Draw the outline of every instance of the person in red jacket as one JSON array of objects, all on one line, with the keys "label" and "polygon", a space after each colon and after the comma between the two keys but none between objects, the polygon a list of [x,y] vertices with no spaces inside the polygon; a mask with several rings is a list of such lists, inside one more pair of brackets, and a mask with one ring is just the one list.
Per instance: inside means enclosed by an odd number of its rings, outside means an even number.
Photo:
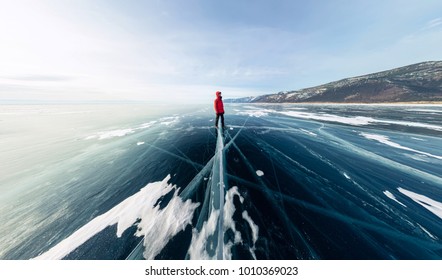
[{"label": "person in red jacket", "polygon": [[221,121],[223,129],[225,127],[224,122],[224,108],[221,93],[222,92],[218,91],[216,93],[216,98],[214,102],[214,107],[216,115],[215,126],[217,129],[218,125],[218,121],[221,116]]}]

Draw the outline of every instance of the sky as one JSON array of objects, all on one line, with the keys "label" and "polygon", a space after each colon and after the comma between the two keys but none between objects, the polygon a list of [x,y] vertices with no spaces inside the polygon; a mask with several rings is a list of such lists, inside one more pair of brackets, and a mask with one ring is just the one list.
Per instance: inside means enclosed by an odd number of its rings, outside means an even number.
[{"label": "sky", "polygon": [[254,96],[311,87],[345,78],[367,74],[425,61],[442,60],[442,0],[378,0],[366,1],[344,0],[314,0],[310,1],[292,0],[124,0],[26,0],[0,0],[0,102],[15,100],[60,101],[110,101],[114,100],[191,103],[212,101],[217,90],[222,91],[224,98]]}]

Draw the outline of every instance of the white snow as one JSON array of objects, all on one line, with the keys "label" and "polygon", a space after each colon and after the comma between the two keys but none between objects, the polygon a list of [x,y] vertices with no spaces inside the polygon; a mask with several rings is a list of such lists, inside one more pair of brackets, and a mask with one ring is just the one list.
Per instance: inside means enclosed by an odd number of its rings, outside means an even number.
[{"label": "white snow", "polygon": [[347,117],[329,114],[321,113],[323,114],[305,112],[293,111],[283,111],[278,113],[296,118],[309,119],[321,121],[327,121],[359,126],[363,125],[367,125],[375,123],[389,124],[393,124],[412,127],[416,127],[442,131],[442,126],[420,123],[389,120],[382,120],[376,119],[369,117],[358,116],[354,117]]},{"label": "white snow", "polygon": [[261,117],[268,116],[269,113],[275,112],[274,110],[262,109],[252,109],[248,110],[245,110],[241,111],[237,110],[238,113],[236,114],[241,115],[247,115],[247,116],[260,118]]},{"label": "white snow", "polygon": [[152,125],[156,123],[156,121],[152,121],[150,122],[144,123],[140,125],[140,126],[136,128],[136,130],[148,128],[152,126]]},{"label": "white snow", "polygon": [[250,252],[254,258],[255,259],[256,259],[256,255],[255,252],[256,248],[255,245],[258,239],[259,233],[259,227],[255,224],[250,216],[246,210],[242,212],[242,215],[243,219],[247,221],[250,227],[252,232],[252,237],[253,245],[250,249],[249,247]]},{"label": "white snow", "polygon": [[260,177],[264,175],[264,172],[260,170],[256,170],[256,174]]},{"label": "white snow", "polygon": [[259,228],[258,227],[253,221],[246,210],[244,212],[243,210],[242,216],[248,223],[252,231],[253,244],[254,242],[255,244],[258,239]]},{"label": "white snow", "polygon": [[121,137],[126,135],[131,134],[135,132],[135,130],[131,129],[118,129],[120,130],[116,130],[110,131],[100,132],[94,135],[86,137],[85,139],[87,140],[94,139],[103,140],[110,139],[116,137]]},{"label": "white snow", "polygon": [[[68,237],[35,259],[61,259],[80,246],[92,237],[103,230],[108,226],[117,225],[116,237],[121,237],[126,230],[138,222],[136,236],[145,236],[144,243],[146,249],[143,256],[148,259],[152,259],[156,256],[172,237],[182,230],[191,222],[194,210],[198,207],[199,203],[192,203],[189,199],[184,203],[177,194],[176,186],[169,184],[170,174],[162,181],[148,184],[137,193],[129,197],[107,212],[95,218],[80,228]],[[163,209],[159,209],[159,205],[154,206],[159,199],[171,191],[175,192],[169,203]]]},{"label": "white snow", "polygon": [[233,216],[236,210],[233,201],[235,195],[240,198],[242,204],[244,200],[239,193],[237,187],[232,187],[226,194],[224,208],[224,213],[223,230],[224,228],[223,236],[228,229],[232,230],[234,234],[234,238],[233,243],[230,239],[224,246],[223,255],[223,259],[231,259],[232,257],[231,249],[233,245],[241,243],[242,241],[241,233],[236,229],[236,225],[233,219]]},{"label": "white snow", "polygon": [[305,129],[302,129],[301,127],[300,131],[308,135],[316,137],[317,135],[317,134],[312,132]]},{"label": "white snow", "polygon": [[[214,235],[218,222],[219,215],[221,210],[213,210],[208,220],[204,222],[202,227],[200,231],[193,229],[192,239],[188,251],[189,258],[192,260],[203,260],[216,259],[216,255],[211,257],[206,250],[207,244],[209,237]],[[209,244],[213,247],[213,242]],[[215,248],[211,247],[212,251]]]},{"label": "white snow", "polygon": [[[226,251],[224,247],[224,239],[225,219],[228,218],[229,212],[227,212],[227,217],[225,217],[225,210],[229,203],[225,203],[225,199],[228,199],[228,193],[225,195],[224,170],[224,143],[221,131],[220,133],[221,128],[218,128],[218,134],[215,154],[212,169],[211,180],[208,184],[207,191],[209,195],[209,219],[203,223],[200,231],[198,233],[198,229],[193,230],[192,240],[188,252],[188,257],[191,259],[224,259],[225,257]],[[207,246],[210,246],[209,251],[207,251]],[[216,238],[216,243],[213,239]]]},{"label": "white snow", "polygon": [[146,143],[144,142],[137,142],[138,147],[140,145],[142,145]]},{"label": "white snow", "polygon": [[433,109],[429,109],[413,108],[409,108],[411,109],[407,109],[407,111],[423,112],[437,113],[441,113],[442,111],[440,110]]},{"label": "white snow", "polygon": [[404,126],[415,127],[424,128],[433,130],[442,131],[442,126],[435,125],[422,123],[410,122],[401,121],[385,120],[376,120],[374,121],[378,123],[391,124],[395,124]]},{"label": "white snow", "polygon": [[282,114],[298,118],[309,119],[323,121],[329,121],[348,124],[355,125],[367,125],[375,121],[373,118],[359,116],[353,117],[346,117],[329,114],[318,114],[306,112],[292,111],[287,111],[285,112],[279,112]]},{"label": "white snow", "polygon": [[360,135],[370,140],[374,140],[384,144],[395,148],[409,151],[424,155],[435,158],[440,159],[442,159],[442,156],[435,155],[425,152],[406,147],[394,142],[390,141],[390,139],[386,136],[375,134],[364,133],[360,133]]},{"label": "white snow", "polygon": [[442,219],[442,203],[434,200],[423,195],[419,194],[406,190],[402,188],[398,188],[399,191],[403,194],[407,196],[417,203],[431,212],[435,215]]},{"label": "white snow", "polygon": [[100,140],[105,140],[117,137],[122,137],[127,135],[132,134],[139,130],[145,129],[151,127],[154,123],[155,125],[156,121],[151,121],[151,122],[140,124],[142,125],[133,128],[119,129],[107,131],[99,132],[93,135],[86,137],[85,140],[97,139]]},{"label": "white snow", "polygon": [[392,193],[388,191],[384,191],[383,193],[389,198],[395,201],[401,205],[405,207],[407,207],[407,206],[397,200],[397,199]]},{"label": "white snow", "polygon": [[178,116],[174,116],[172,117],[166,117],[159,120],[161,125],[171,126],[171,125],[176,123],[177,121],[178,123],[179,118]]},{"label": "white snow", "polygon": [[[217,228],[218,220],[220,217],[220,210],[217,209],[212,211],[208,220],[204,222],[200,231],[194,229],[193,231],[192,240],[188,250],[188,254],[190,259],[206,260],[211,259],[216,259],[217,255],[210,255],[207,251],[207,249],[214,251],[215,242],[209,241],[214,235]],[[243,242],[241,234],[236,228],[236,224],[233,218],[233,216],[237,210],[234,204],[234,197],[237,196],[242,204],[245,200],[240,194],[237,187],[235,186],[227,191],[225,195],[225,203],[223,207],[223,223],[222,240],[224,240],[224,235],[230,229],[234,235],[233,240],[230,240],[226,243],[223,242],[223,259],[232,259],[232,253],[231,248],[235,245]],[[247,221],[251,228],[252,232],[252,236],[253,246],[250,253],[255,257],[254,252],[255,244],[258,238],[259,228],[253,221],[246,211],[244,211],[241,216]]]},{"label": "white snow", "polygon": [[416,224],[431,238],[435,240],[438,240],[438,238],[430,233],[430,232],[421,225],[418,223]]}]

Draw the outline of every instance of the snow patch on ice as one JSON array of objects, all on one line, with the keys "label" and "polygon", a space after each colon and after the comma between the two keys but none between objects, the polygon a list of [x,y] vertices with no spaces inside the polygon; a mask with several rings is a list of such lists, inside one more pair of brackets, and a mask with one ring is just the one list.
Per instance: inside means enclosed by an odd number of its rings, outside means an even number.
[{"label": "snow patch on ice", "polygon": [[251,117],[255,117],[259,118],[264,116],[268,116],[269,113],[275,112],[274,110],[262,109],[252,109],[250,110],[238,111],[238,115],[246,115]]},{"label": "snow patch on ice", "polygon": [[121,129],[106,131],[99,132],[93,135],[86,137],[85,140],[97,139],[100,140],[105,140],[117,137],[122,137],[127,135],[132,134],[139,130],[145,129],[151,127],[154,123],[155,125],[156,121],[151,121],[151,122],[140,124],[142,125],[133,128]]},{"label": "snow patch on ice", "polygon": [[228,259],[228,260],[232,259],[232,254],[231,249],[234,245],[242,242],[241,233],[236,229],[236,225],[233,219],[233,216],[236,210],[233,202],[234,196],[238,196],[243,204],[243,198],[239,193],[237,187],[232,187],[226,194],[225,199],[225,203],[223,208],[224,212],[224,218],[223,225],[224,231],[223,236],[227,230],[231,229],[234,234],[233,241],[229,240],[224,246],[223,253],[223,259]]},{"label": "snow patch on ice", "polygon": [[432,109],[427,109],[415,108],[411,108],[406,110],[408,111],[423,112],[438,113],[442,113],[442,110]]},{"label": "snow patch on ice", "polygon": [[215,250],[213,242],[207,244],[209,237],[214,235],[218,222],[218,218],[221,210],[213,210],[208,220],[204,222],[202,227],[200,231],[193,229],[192,239],[188,251],[189,258],[192,260],[196,259],[197,260],[203,260],[216,259],[216,253],[211,257],[206,249],[208,248],[213,251]]},{"label": "snow patch on ice", "polygon": [[389,137],[381,135],[375,134],[364,133],[360,133],[360,135],[370,140],[375,140],[386,145],[396,148],[413,152],[435,158],[440,159],[442,159],[442,156],[439,156],[424,152],[403,146],[397,143],[390,141]]},{"label": "snow patch on ice", "polygon": [[142,145],[146,143],[144,142],[137,142],[138,147],[140,145]]},{"label": "snow patch on ice", "polygon": [[252,232],[252,236],[253,246],[250,248],[249,249],[254,259],[256,259],[256,255],[255,253],[256,247],[255,245],[258,239],[259,233],[259,227],[255,224],[250,216],[246,210],[244,212],[243,210],[242,216],[248,223],[250,227]]},{"label": "snow patch on ice", "polygon": [[[213,252],[216,250],[215,246],[216,246],[212,239],[217,227],[220,210],[213,210],[208,220],[205,221],[200,231],[194,229],[193,232],[191,244],[189,248],[188,253],[190,259],[203,259],[207,260],[212,259],[216,259],[217,255],[215,254],[211,254],[207,251]],[[243,200],[238,191],[237,187],[232,187],[225,195],[225,203],[223,207],[223,229],[222,233],[223,237],[228,228],[232,230],[234,234],[234,239],[227,242],[227,244],[223,244],[223,259],[231,259],[231,250],[232,246],[241,242],[242,241],[240,232],[236,229],[236,225],[233,219],[233,215],[236,210],[233,201],[235,195],[239,196],[241,202]]]},{"label": "snow patch on ice", "polygon": [[353,117],[346,117],[329,114],[318,114],[305,112],[293,111],[288,111],[284,112],[279,112],[282,114],[293,117],[305,119],[309,119],[323,121],[328,121],[348,124],[355,125],[367,125],[375,121],[373,118],[359,116]]},{"label": "snow patch on ice", "polygon": [[176,123],[177,121],[178,123],[179,118],[178,116],[174,116],[172,117],[167,117],[160,119],[160,124],[168,126],[170,126]]},{"label": "snow patch on ice", "polygon": [[399,191],[403,194],[407,196],[417,203],[431,212],[435,215],[442,219],[442,203],[434,200],[423,195],[419,194],[406,190],[402,188],[398,188]]},{"label": "snow patch on ice", "polygon": [[388,191],[384,191],[383,193],[389,198],[393,200],[401,205],[405,207],[407,207],[407,206],[397,200],[397,199],[392,193]]},{"label": "snow patch on ice", "polygon": [[252,219],[246,210],[244,212],[243,210],[242,216],[248,223],[252,231],[252,237],[253,243],[256,243],[258,239],[259,228],[258,227],[253,221]]},{"label": "snow patch on ice", "polygon": [[421,225],[418,223],[416,224],[431,238],[435,240],[436,240],[440,239],[438,238],[430,233],[430,232]]},{"label": "snow patch on ice", "polygon": [[264,175],[264,172],[260,170],[256,170],[256,174],[260,177]]},{"label": "snow patch on ice", "polygon": [[[193,229],[192,239],[188,251],[188,255],[190,259],[199,259],[197,260],[206,259],[204,260],[216,259],[217,256],[215,252],[217,248],[213,237],[215,234],[220,216],[220,210],[217,209],[212,211],[208,220],[204,222],[200,231]],[[234,204],[234,200],[235,196],[239,198],[240,202],[243,203],[244,199],[239,192],[236,186],[228,190],[225,195],[225,203],[223,207],[223,229],[222,233],[224,242],[223,245],[223,259],[232,259],[232,247],[243,242],[241,232],[236,228],[236,224],[233,217],[237,209]],[[243,213],[243,217],[249,224],[252,230],[253,240],[253,244],[251,252],[254,257],[255,243],[258,238],[258,227],[246,212],[246,214]],[[233,237],[226,241],[225,239],[225,235],[227,231],[233,232]]]},{"label": "snow patch on ice", "polygon": [[316,137],[317,135],[317,134],[312,132],[305,129],[300,129],[300,131],[308,135]]},{"label": "snow patch on ice", "polygon": [[[159,182],[150,183],[143,188],[137,193],[129,197],[104,214],[96,217],[92,220],[46,252],[35,258],[38,259],[61,259],[80,246],[92,237],[100,232],[109,226],[117,225],[116,237],[121,237],[124,232],[130,227],[137,224],[137,229],[136,236],[144,236],[144,242],[145,248],[144,257],[147,259],[152,259],[158,254],[171,238],[184,229],[192,220],[194,210],[199,206],[199,203],[193,203],[189,200],[183,202],[178,195],[176,186],[167,183],[171,178],[169,174],[163,181]],[[159,199],[172,191],[174,196],[162,210],[157,202]]]},{"label": "snow patch on ice", "polygon": [[294,111],[285,111],[281,112],[276,112],[278,113],[296,118],[309,119],[320,121],[325,121],[341,123],[346,124],[359,126],[363,125],[367,125],[375,123],[388,124],[392,124],[413,127],[424,128],[433,130],[442,131],[442,126],[435,125],[422,123],[410,122],[390,120],[382,120],[376,119],[369,117],[358,116],[354,117],[348,117],[329,114],[323,113],[314,113]]},{"label": "snow patch on ice", "polygon": [[135,132],[135,130],[131,129],[119,129],[121,130],[116,130],[110,131],[100,132],[94,135],[89,136],[84,139],[88,140],[93,139],[103,140],[112,138],[117,137],[121,137],[126,135],[131,134]]},{"label": "snow patch on ice", "polygon": [[156,123],[156,121],[152,121],[150,122],[144,123],[139,126],[135,128],[135,130],[139,130],[149,128]]},{"label": "snow patch on ice", "polygon": [[422,123],[410,122],[401,121],[387,120],[375,120],[375,122],[380,123],[389,124],[393,124],[412,127],[424,128],[433,130],[442,131],[442,126],[435,125]]}]

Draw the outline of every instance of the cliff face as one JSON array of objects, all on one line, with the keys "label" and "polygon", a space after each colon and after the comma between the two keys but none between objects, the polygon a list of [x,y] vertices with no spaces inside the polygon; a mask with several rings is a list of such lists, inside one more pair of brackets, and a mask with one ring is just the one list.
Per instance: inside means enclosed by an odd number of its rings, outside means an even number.
[{"label": "cliff face", "polygon": [[243,98],[236,100],[227,100],[227,102],[248,102],[279,103],[320,102],[349,103],[378,103],[401,102],[421,102],[442,101],[442,61],[434,61],[420,63],[381,72],[357,77],[349,78],[314,87],[294,91],[290,91],[250,98]]}]

